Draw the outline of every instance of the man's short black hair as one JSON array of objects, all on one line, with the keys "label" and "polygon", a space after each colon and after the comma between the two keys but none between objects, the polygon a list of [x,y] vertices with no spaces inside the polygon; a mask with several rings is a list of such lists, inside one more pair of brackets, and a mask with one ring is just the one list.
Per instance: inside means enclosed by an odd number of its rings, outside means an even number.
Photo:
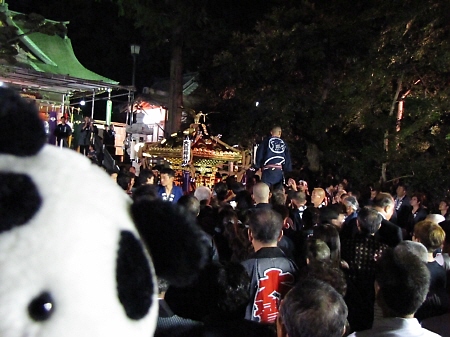
[{"label": "man's short black hair", "polygon": [[381,225],[382,217],[375,209],[367,207],[363,207],[363,208],[359,210],[357,217],[361,233],[366,234],[374,234],[378,230]]},{"label": "man's short black hair", "polygon": [[266,243],[272,243],[277,241],[283,226],[283,220],[280,214],[270,209],[256,209],[251,212],[248,224],[251,231],[254,239],[261,242]]},{"label": "man's short black hair", "polygon": [[275,212],[279,213],[282,218],[283,219],[287,219],[285,218],[289,217],[289,209],[287,206],[279,204],[274,204],[272,207],[272,208]]},{"label": "man's short black hair", "polygon": [[199,274],[197,280],[188,287],[183,288],[169,287],[166,296],[166,300],[169,305],[177,315],[195,320],[201,320],[208,316],[217,317],[227,317],[227,319],[238,319],[244,316],[246,307],[250,299],[250,278],[245,269],[240,263],[234,262],[230,262],[224,265],[218,262],[212,262],[205,266]]},{"label": "man's short black hair", "polygon": [[200,212],[200,202],[197,198],[192,195],[184,195],[178,200],[177,204],[181,206],[187,211],[189,212],[196,217],[197,217]]},{"label": "man's short black hair", "polygon": [[423,303],[429,290],[430,278],[429,270],[419,257],[408,251],[395,251],[392,249],[387,249],[381,257],[376,266],[376,281],[379,287],[377,299],[385,317],[404,317],[415,313]]},{"label": "man's short black hair", "polygon": [[320,208],[320,223],[323,224],[332,224],[332,220],[334,220],[338,219],[339,215],[344,213],[343,205],[341,204],[332,204],[334,205],[330,205]]},{"label": "man's short black hair", "polygon": [[298,282],[296,286],[289,291],[281,304],[279,313],[281,322],[284,326],[289,337],[341,337],[343,334],[348,312],[347,307],[342,297],[333,287],[326,283],[315,279],[309,279]]},{"label": "man's short black hair", "polygon": [[214,192],[216,193],[217,199],[219,202],[224,201],[226,197],[228,192],[228,188],[225,182],[218,182],[218,183],[214,185]]},{"label": "man's short black hair", "polygon": [[290,193],[290,198],[300,203],[302,203],[306,201],[306,194],[304,192],[300,191],[292,191],[294,192]]},{"label": "man's short black hair", "polygon": [[160,170],[160,174],[168,174],[169,177],[175,177],[175,171],[173,169],[169,168],[163,168]]},{"label": "man's short black hair", "polygon": [[319,224],[320,224],[320,213],[319,209],[310,206],[305,209],[303,213],[302,220],[304,225],[304,229],[307,230],[311,230],[315,226]]},{"label": "man's short black hair", "polygon": [[156,185],[149,184],[145,184],[136,188],[133,193],[132,197],[133,201],[135,201],[143,199],[151,200],[155,200],[159,198],[157,190]]},{"label": "man's short black hair", "polygon": [[408,189],[408,185],[404,182],[400,181],[397,185],[397,187],[403,187],[403,188],[406,192]]},{"label": "man's short black hair", "polygon": [[123,190],[127,190],[131,181],[131,175],[127,173],[122,173],[122,172],[118,174],[117,179],[117,183]]},{"label": "man's short black hair", "polygon": [[147,179],[150,179],[151,177],[155,178],[155,177],[152,170],[148,169],[141,169],[138,178],[138,184],[139,186],[147,183]]}]

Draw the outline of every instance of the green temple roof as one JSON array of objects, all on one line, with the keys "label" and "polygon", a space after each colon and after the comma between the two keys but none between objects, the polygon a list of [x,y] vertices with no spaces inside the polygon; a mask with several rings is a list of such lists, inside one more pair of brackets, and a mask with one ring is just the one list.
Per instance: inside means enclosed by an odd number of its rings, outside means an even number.
[{"label": "green temple roof", "polygon": [[[74,53],[70,38],[56,35],[52,36],[40,33],[33,33],[20,38],[21,42],[30,50],[27,54],[27,63],[35,70],[49,73],[69,76],[82,79],[97,81],[102,81],[109,84],[118,84],[118,82],[95,73],[87,69],[79,62]],[[16,26],[24,33],[27,32],[20,27],[20,23],[15,22]]]},{"label": "green temple roof", "polygon": [[[6,14],[6,21],[1,24],[17,27],[17,46],[18,52],[16,64],[9,64],[2,62],[0,76],[0,81],[24,87],[58,93],[71,93],[92,91],[103,92],[109,89],[114,90],[133,90],[132,86],[121,86],[118,82],[98,74],[85,68],[78,60],[74,53],[70,38],[64,35],[48,35],[36,32],[28,33],[25,23],[14,18],[21,13],[8,10],[8,6],[0,1],[0,10]],[[54,22],[49,19],[45,22]],[[68,21],[61,24],[67,25]]]}]

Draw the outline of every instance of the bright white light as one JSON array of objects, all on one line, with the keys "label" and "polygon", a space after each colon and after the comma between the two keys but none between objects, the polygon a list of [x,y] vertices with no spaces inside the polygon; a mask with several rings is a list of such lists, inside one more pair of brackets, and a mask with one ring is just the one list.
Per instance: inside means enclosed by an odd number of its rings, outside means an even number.
[{"label": "bright white light", "polygon": [[256,108],[257,107],[259,106],[259,102],[257,101],[255,104]]},{"label": "bright white light", "polygon": [[131,54],[134,55],[138,55],[140,52],[140,45],[133,44],[131,45],[130,46]]},{"label": "bright white light", "polygon": [[144,146],[144,143],[139,143],[135,144],[134,148],[135,152],[139,152],[139,149]]},{"label": "bright white light", "polygon": [[4,84],[5,83],[0,81],[0,86],[1,88]]},{"label": "bright white light", "polygon": [[142,109],[143,113],[144,111],[143,123],[146,124],[157,124],[164,120],[161,109]]},{"label": "bright white light", "polygon": [[82,106],[85,106],[86,103],[84,99],[83,98],[80,102],[81,107]]}]

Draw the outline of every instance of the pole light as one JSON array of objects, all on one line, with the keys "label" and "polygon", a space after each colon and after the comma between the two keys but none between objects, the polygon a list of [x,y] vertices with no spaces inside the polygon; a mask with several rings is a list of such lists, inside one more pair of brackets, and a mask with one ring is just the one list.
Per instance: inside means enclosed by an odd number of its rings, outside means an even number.
[{"label": "pole light", "polygon": [[140,52],[140,45],[135,44],[131,44],[130,47],[131,54],[133,58],[132,82],[133,91],[130,96],[130,125],[132,124],[133,118],[133,111],[134,99],[135,83],[136,63],[136,59]]},{"label": "pole light", "polygon": [[140,45],[132,44],[130,47],[131,54],[133,58],[133,64],[132,83],[133,88],[135,85],[135,81],[136,63],[136,59],[140,52]]}]

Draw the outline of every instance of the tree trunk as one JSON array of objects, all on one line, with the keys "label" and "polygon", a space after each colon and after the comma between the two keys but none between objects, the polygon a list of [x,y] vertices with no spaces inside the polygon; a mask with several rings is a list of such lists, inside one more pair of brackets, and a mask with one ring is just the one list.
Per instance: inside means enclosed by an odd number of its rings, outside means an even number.
[{"label": "tree trunk", "polygon": [[320,171],[320,158],[322,153],[319,149],[316,144],[307,142],[307,156],[306,154],[309,164],[309,168],[312,172],[316,172]]},{"label": "tree trunk", "polygon": [[168,106],[168,121],[166,131],[169,134],[179,131],[181,126],[181,114],[182,112],[180,107],[183,105],[183,95],[182,91],[183,85],[183,64],[182,60],[183,46],[181,27],[176,27],[174,30],[172,45],[172,51],[170,69],[169,99]]},{"label": "tree trunk", "polygon": [[[385,160],[384,164],[383,162],[382,164],[381,175],[381,183],[383,183],[387,181],[387,166],[389,162],[390,157],[389,148],[389,129],[385,130],[384,138]],[[393,119],[391,118],[394,114],[395,109],[402,86],[402,82],[403,76],[397,81],[397,87],[396,92],[393,99],[389,113],[389,120]]]}]

